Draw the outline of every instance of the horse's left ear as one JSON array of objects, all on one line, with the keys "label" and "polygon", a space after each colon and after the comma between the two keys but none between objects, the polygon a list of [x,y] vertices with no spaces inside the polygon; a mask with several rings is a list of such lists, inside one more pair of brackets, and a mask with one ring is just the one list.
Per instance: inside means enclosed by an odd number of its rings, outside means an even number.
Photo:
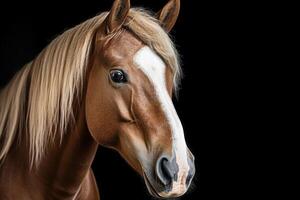
[{"label": "horse's left ear", "polygon": [[130,8],[130,0],[115,0],[107,18],[106,19],[106,26],[107,34],[111,33],[121,28],[125,21],[129,12]]},{"label": "horse's left ear", "polygon": [[175,24],[177,20],[179,14],[180,8],[180,0],[169,0],[169,1],[164,7],[161,11],[159,11],[157,15],[160,22],[167,32],[170,32],[173,27]]}]

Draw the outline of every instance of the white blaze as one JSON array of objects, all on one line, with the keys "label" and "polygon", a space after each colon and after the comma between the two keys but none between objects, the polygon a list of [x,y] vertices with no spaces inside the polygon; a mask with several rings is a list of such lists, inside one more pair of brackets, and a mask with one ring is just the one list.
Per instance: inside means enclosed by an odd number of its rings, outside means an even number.
[{"label": "white blaze", "polygon": [[[134,63],[138,68],[144,72],[144,73],[149,79],[153,85],[158,99],[161,105],[161,107],[170,126],[172,133],[173,145],[173,149],[176,155],[176,159],[179,169],[178,176],[178,180],[173,184],[173,188],[171,192],[175,194],[184,192],[186,190],[186,186],[185,182],[189,169],[187,158],[187,149],[182,125],[180,120],[174,107],[172,100],[167,91],[166,84],[166,65],[158,55],[151,49],[147,45],[138,51],[135,55],[133,59]],[[160,195],[165,195],[164,193]]]}]

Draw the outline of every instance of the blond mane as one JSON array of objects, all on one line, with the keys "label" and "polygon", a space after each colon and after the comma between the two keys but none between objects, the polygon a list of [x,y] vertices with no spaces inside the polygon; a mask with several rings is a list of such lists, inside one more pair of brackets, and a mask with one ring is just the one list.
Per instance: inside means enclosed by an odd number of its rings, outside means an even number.
[{"label": "blond mane", "polygon": [[[73,103],[76,98],[82,99],[83,87],[89,56],[92,46],[93,38],[98,27],[102,24],[108,13],[106,12],[88,20],[65,32],[54,40],[31,62],[26,65],[19,71],[5,88],[1,90],[0,97],[0,160],[2,163],[15,141],[19,138],[28,140],[30,161],[31,164],[37,164],[45,153],[48,143],[54,140],[57,134],[62,139],[65,131],[69,123],[74,120]],[[174,71],[174,86],[176,91],[181,75],[181,71],[178,59],[177,53],[171,40],[166,32],[162,29],[157,20],[144,10],[140,9],[131,9],[128,17],[128,21],[124,26],[131,31],[141,40],[157,52],[166,63]]]}]

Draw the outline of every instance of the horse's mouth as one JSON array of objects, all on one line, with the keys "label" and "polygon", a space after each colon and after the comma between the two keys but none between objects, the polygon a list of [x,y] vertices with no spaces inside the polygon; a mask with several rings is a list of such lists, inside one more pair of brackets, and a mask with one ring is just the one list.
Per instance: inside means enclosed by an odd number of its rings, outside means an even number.
[{"label": "horse's mouth", "polygon": [[149,192],[150,192],[151,195],[157,198],[162,198],[155,189],[153,185],[152,185],[145,172],[143,173],[145,182]]}]

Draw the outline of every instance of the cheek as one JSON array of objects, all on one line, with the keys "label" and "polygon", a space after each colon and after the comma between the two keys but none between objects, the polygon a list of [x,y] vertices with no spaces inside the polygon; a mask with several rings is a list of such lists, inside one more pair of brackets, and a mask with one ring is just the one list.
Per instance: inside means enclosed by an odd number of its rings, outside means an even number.
[{"label": "cheek", "polygon": [[113,104],[112,97],[113,99],[113,93],[111,89],[106,76],[105,75],[104,71],[95,67],[95,69],[92,69],[90,77],[88,83],[85,105],[86,111],[86,120],[88,128],[93,138],[100,144],[105,145],[109,145],[114,142],[117,129],[116,130],[117,124],[116,108]]},{"label": "cheek", "polygon": [[110,105],[109,98],[108,100],[107,96],[102,96],[97,98],[87,94],[86,105],[86,113],[87,125],[89,130],[91,134],[97,142],[104,145],[108,145],[108,144],[113,142],[114,137],[116,130],[117,125],[116,122],[117,120],[115,114],[114,107]]}]

